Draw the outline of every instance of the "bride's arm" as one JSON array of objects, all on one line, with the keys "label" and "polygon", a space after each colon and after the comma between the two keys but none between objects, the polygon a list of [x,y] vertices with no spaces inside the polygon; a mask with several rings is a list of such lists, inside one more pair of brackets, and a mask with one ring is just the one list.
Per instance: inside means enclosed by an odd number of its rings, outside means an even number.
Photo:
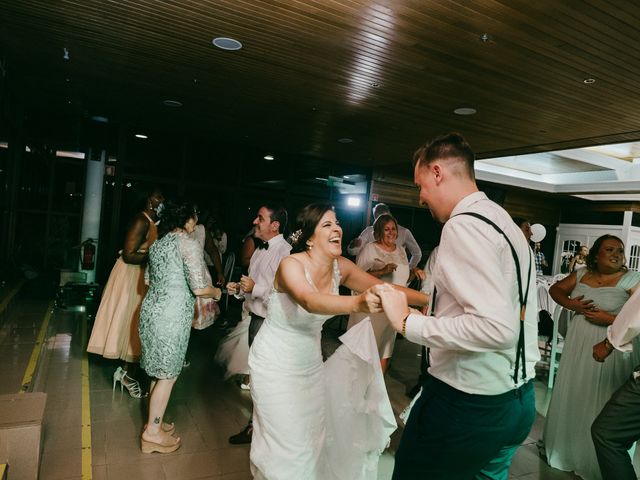
[{"label": "bride's arm", "polygon": [[379,297],[370,290],[356,296],[343,296],[316,292],[306,279],[303,266],[299,261],[291,257],[286,257],[281,261],[275,277],[275,284],[278,291],[289,294],[293,299],[297,303],[307,311],[312,313],[336,315],[356,312],[373,313],[382,311]]},{"label": "bride's arm", "polygon": [[[364,271],[352,262],[344,257],[339,257],[339,266],[342,277],[342,284],[351,289],[357,291],[364,291],[375,285],[384,283],[381,280]],[[404,292],[407,297],[408,305],[423,306],[428,305],[428,295],[418,291],[393,284],[393,288]]]}]

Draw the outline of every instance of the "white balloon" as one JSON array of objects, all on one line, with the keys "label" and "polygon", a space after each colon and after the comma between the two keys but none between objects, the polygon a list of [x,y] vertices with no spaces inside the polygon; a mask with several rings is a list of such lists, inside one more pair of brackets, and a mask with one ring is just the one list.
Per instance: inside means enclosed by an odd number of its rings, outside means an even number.
[{"label": "white balloon", "polygon": [[543,240],[544,239],[546,235],[546,231],[545,227],[541,224],[534,224],[532,225],[531,226],[531,233],[532,231],[531,241],[535,242],[539,242]]}]

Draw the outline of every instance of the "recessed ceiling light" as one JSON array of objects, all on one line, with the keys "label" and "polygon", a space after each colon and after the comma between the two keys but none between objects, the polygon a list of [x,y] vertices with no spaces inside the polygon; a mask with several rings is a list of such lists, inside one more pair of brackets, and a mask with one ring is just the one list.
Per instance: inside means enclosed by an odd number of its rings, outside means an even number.
[{"label": "recessed ceiling light", "polygon": [[584,85],[585,84],[594,84],[596,81],[596,79],[592,78],[587,78],[583,80]]},{"label": "recessed ceiling light", "polygon": [[268,154],[263,157],[265,160],[270,161],[274,160],[274,156],[270,154]]},{"label": "recessed ceiling light", "polygon": [[224,37],[217,37],[212,40],[213,45],[221,49],[233,51],[237,50],[241,50],[242,46],[241,42],[232,38]]},{"label": "recessed ceiling light", "polygon": [[477,113],[477,110],[473,108],[467,107],[463,107],[459,108],[456,108],[454,111],[455,114],[460,115],[473,115]]},{"label": "recessed ceiling light", "polygon": [[141,134],[135,134],[135,137],[141,139],[147,139],[148,137],[147,135]]},{"label": "recessed ceiling light", "polygon": [[343,175],[344,180],[345,179],[349,179],[349,175]]},{"label": "recessed ceiling light", "polygon": [[484,33],[479,36],[480,41],[487,43],[485,42],[490,42],[494,39],[493,38],[490,34],[486,33]]},{"label": "recessed ceiling light", "polygon": [[342,138],[338,139],[338,142],[344,144],[348,144],[353,142],[353,139],[344,137],[346,138]]},{"label": "recessed ceiling light", "polygon": [[376,82],[371,82],[370,85],[371,87],[376,88],[380,86],[380,83]]},{"label": "recessed ceiling light", "polygon": [[168,107],[178,108],[183,106],[182,102],[176,100],[172,100],[168,99],[163,101],[163,104]]},{"label": "recessed ceiling light", "polygon": [[95,115],[90,117],[93,121],[101,123],[108,123],[109,121],[108,117]]}]

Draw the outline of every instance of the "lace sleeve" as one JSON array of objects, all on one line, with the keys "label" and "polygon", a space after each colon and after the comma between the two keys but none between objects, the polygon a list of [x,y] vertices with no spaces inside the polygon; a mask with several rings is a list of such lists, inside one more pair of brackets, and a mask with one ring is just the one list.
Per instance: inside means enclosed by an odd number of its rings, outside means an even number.
[{"label": "lace sleeve", "polygon": [[205,263],[202,249],[197,241],[184,235],[179,238],[179,247],[182,257],[185,276],[191,290],[201,289],[211,285],[211,278]]}]

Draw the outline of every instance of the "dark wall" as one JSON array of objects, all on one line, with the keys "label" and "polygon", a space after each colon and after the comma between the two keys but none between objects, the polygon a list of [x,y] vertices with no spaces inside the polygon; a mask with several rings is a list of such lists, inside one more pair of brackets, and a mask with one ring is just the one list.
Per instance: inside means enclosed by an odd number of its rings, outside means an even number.
[{"label": "dark wall", "polygon": [[[322,201],[334,203],[347,238],[361,229],[367,216],[364,208],[354,209],[345,207],[345,194],[325,180],[330,176],[359,175],[370,177],[369,169],[349,164],[345,161],[265,151],[249,145],[228,144],[218,139],[174,135],[170,132],[146,131],[147,140],[135,138],[136,128],[74,119],[32,116],[20,125],[19,136],[0,128],[0,142],[8,142],[8,148],[0,148],[0,173],[2,225],[0,233],[2,259],[0,265],[27,263],[40,270],[56,270],[76,267],[79,251],[86,160],[56,157],[56,149],[87,152],[105,150],[109,175],[105,175],[97,272],[97,282],[105,281],[122,246],[129,222],[142,207],[146,191],[159,186],[167,198],[185,198],[193,201],[216,216],[228,235],[230,249],[238,248],[240,240],[249,229],[258,208],[266,202],[283,204],[289,211],[292,229],[297,211],[308,203]],[[367,205],[366,186],[360,194],[363,205]],[[263,158],[266,153],[275,154],[275,160],[269,162]],[[16,171],[15,179],[9,179],[7,172]]]}]

